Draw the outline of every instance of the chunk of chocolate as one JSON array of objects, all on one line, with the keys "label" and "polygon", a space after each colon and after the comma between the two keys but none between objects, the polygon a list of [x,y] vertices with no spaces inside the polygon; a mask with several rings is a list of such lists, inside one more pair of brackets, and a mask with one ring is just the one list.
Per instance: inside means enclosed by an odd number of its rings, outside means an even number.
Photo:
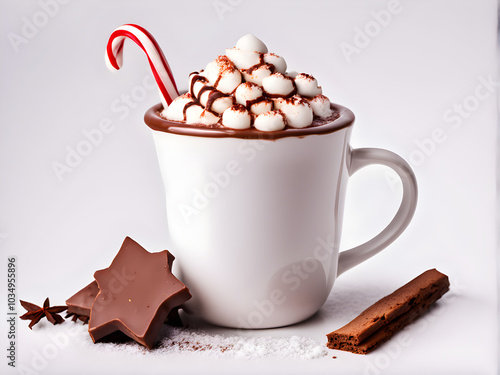
[{"label": "chunk of chocolate", "polygon": [[72,314],[90,317],[90,311],[93,303],[99,291],[98,285],[96,281],[93,281],[85,287],[72,296],[66,300],[66,304],[68,307],[67,313]]},{"label": "chunk of chocolate", "polygon": [[365,354],[379,346],[397,332],[413,321],[428,310],[430,306],[449,290],[449,278],[435,269],[431,269],[420,275],[391,294],[383,298],[367,309],[348,324],[337,330],[327,334],[328,341],[327,346],[332,349],[338,349],[360,354]]},{"label": "chunk of chocolate", "polygon": [[65,302],[68,307],[67,312],[65,319],[71,318],[75,322],[78,320],[82,321],[85,324],[87,324],[89,320],[91,307],[99,291],[98,287],[97,282],[93,281],[85,287],[72,296]]},{"label": "chunk of chocolate", "polygon": [[162,325],[171,311],[186,301],[191,297],[188,288],[172,275],[170,267],[174,258],[167,250],[151,254],[127,236],[109,268],[97,271],[94,275],[99,288],[99,292],[94,300],[90,314],[89,332],[94,342],[98,341],[113,332],[120,331],[148,348],[152,348]]}]

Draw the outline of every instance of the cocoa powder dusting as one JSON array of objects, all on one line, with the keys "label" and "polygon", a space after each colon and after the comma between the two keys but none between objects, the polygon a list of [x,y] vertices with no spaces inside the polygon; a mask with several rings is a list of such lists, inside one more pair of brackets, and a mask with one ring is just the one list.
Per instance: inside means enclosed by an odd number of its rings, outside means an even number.
[{"label": "cocoa powder dusting", "polygon": [[312,75],[305,73],[301,73],[296,76],[297,77],[298,77],[306,79],[309,81],[314,81],[314,77]]}]

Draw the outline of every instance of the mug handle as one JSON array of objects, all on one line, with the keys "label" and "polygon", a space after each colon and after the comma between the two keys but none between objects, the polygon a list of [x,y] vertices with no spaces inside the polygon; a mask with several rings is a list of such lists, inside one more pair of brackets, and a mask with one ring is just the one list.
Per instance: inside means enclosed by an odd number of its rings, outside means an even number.
[{"label": "mug handle", "polygon": [[350,176],[363,167],[374,164],[379,164],[387,166],[394,170],[399,176],[403,185],[403,195],[401,204],[396,214],[390,223],[376,236],[370,240],[358,246],[340,253],[339,258],[337,276],[368,259],[378,253],[392,243],[406,228],[409,224],[414,214],[417,202],[418,190],[415,176],[409,164],[398,155],[385,149],[369,148],[352,149],[350,162],[348,165],[348,172]]}]

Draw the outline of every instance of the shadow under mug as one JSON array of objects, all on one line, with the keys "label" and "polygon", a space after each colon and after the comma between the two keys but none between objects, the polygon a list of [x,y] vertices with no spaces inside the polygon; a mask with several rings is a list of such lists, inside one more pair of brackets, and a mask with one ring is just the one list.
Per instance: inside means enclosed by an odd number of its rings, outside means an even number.
[{"label": "shadow under mug", "polygon": [[[407,227],[415,211],[417,200],[417,183],[410,166],[399,156],[387,150],[372,148],[351,149],[349,141],[354,121],[354,114],[348,108],[331,104],[338,118],[329,123],[313,127],[266,133],[254,129],[240,130],[200,127],[167,121],[159,116],[162,107],[160,103],[146,112],[145,121],[152,130],[166,195],[166,208],[171,251],[176,257],[175,265],[178,276],[189,288],[193,297],[183,308],[215,325],[239,328],[268,328],[289,325],[305,320],[317,312],[325,302],[337,276],[376,254],[393,242]],[[350,250],[339,252],[345,196],[348,178],[358,170],[370,164],[382,164],[395,170],[403,183],[403,198],[395,217],[382,232],[367,242]]]}]

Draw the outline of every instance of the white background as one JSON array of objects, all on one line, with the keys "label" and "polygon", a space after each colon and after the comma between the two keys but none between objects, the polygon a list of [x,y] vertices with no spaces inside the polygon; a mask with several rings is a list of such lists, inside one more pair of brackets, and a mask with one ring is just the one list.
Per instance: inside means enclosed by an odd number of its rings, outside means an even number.
[{"label": "white background", "polygon": [[[389,344],[365,357],[333,351],[325,358],[307,361],[261,361],[220,363],[217,372],[299,372],[338,373],[491,374],[497,372],[497,295],[495,229],[495,182],[496,88],[490,92],[483,81],[496,81],[496,34],[497,6],[496,1],[401,0],[396,8],[391,1],[229,1],[107,1],[73,0],[48,9],[50,1],[4,0],[0,3],[0,236],[2,284],[5,279],[7,256],[16,256],[19,298],[41,304],[47,295],[58,305],[91,280],[95,270],[107,267],[127,234],[152,252],[168,248],[162,185],[150,130],[143,123],[143,113],[159,100],[156,90],[140,88],[151,74],[143,53],[133,43],[126,44],[123,70],[111,74],[104,65],[104,49],[110,32],[123,23],[138,23],[151,31],[163,48],[180,88],[187,88],[187,74],[204,66],[243,35],[251,32],[266,43],[270,51],[284,56],[290,69],[314,74],[331,100],[353,109],[357,118],[352,138],[352,147],[380,147],[389,149],[409,160],[419,181],[420,196],[416,216],[407,231],[384,252],[340,277],[324,309],[311,321],[291,327],[254,333],[272,336],[300,335],[325,340],[324,335],[348,322],[369,305],[427,269],[434,267],[450,276],[453,288],[421,330],[408,328],[412,343],[393,353]],[[346,207],[342,248],[346,249],[372,237],[388,223],[400,202],[401,188],[387,169],[374,167],[358,172],[351,180]],[[177,357],[142,359],[103,355],[69,346],[42,373],[85,373],[99,364],[109,373],[145,372],[158,373],[178,371],[182,363]],[[68,172],[58,178],[53,163],[65,163],[68,152],[85,139],[85,134],[111,119],[112,131]],[[45,345],[48,329],[30,332],[25,321],[19,321],[18,363],[29,367],[34,353]],[[191,355],[184,359],[187,373],[204,367],[212,361]],[[1,332],[5,332],[5,283],[1,295]],[[452,121],[449,116],[457,104],[467,109]],[[341,50],[348,44],[359,49],[349,57]],[[385,22],[376,19],[389,9],[396,10]],[[372,33],[362,45],[358,30]],[[7,337],[0,335],[1,347],[7,346]],[[132,95],[133,102],[124,103],[124,95]],[[427,144],[425,154],[417,145]],[[4,358],[0,364],[2,371],[7,367]],[[429,145],[433,134],[439,141]]]}]

